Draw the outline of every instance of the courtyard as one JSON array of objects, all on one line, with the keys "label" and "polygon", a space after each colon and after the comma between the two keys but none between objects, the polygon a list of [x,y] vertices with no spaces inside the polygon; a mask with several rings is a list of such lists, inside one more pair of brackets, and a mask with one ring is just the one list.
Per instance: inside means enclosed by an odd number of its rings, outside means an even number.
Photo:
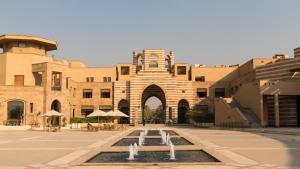
[{"label": "courtyard", "polygon": [[[141,129],[141,127],[133,127],[128,130],[120,131],[105,131],[93,132],[64,130],[60,132],[22,131],[0,131],[0,168],[6,169],[13,168],[100,168],[108,168],[109,165],[113,165],[110,168],[222,168],[259,168],[263,169],[272,168],[300,168],[300,161],[298,160],[300,155],[300,137],[296,135],[275,134],[256,132],[250,132],[210,129],[205,129],[182,127],[167,127],[170,129],[182,134],[194,143],[200,146],[205,150],[220,160],[222,162],[215,164],[200,164],[181,165],[176,163],[169,165],[165,164],[161,165],[114,165],[111,164],[92,166],[79,165],[78,161],[82,161],[91,152],[97,151],[103,147],[110,149],[107,145],[115,142],[132,131]],[[150,129],[164,126],[153,125],[145,128]],[[122,148],[127,150],[127,147]]]}]

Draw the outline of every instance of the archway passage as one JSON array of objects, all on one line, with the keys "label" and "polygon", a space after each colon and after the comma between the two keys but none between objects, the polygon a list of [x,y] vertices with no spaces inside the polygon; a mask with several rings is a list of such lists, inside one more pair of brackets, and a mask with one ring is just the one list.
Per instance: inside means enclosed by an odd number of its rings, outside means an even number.
[{"label": "archway passage", "polygon": [[122,117],[120,118],[120,122],[124,124],[128,124],[130,123],[130,105],[128,101],[124,99],[123,99],[119,102],[118,107],[119,111],[120,111],[124,113],[129,116],[129,117]]},{"label": "archway passage", "polygon": [[7,108],[8,108],[7,124],[10,125],[21,125],[22,122],[24,117],[23,112],[24,114],[24,102],[22,101],[9,101],[8,104]]},{"label": "archway passage", "polygon": [[[165,123],[165,119],[166,113],[165,115],[166,109],[166,100],[164,91],[158,86],[156,85],[150,85],[143,91],[142,98],[142,119],[146,119],[146,123],[153,123],[157,124],[161,123]],[[146,104],[147,101],[148,103],[148,99],[154,99],[156,98],[158,106],[157,107],[155,110],[149,110],[149,108]]]},{"label": "archway passage", "polygon": [[187,100],[183,99],[179,101],[178,104],[178,123],[181,124],[187,123],[187,120],[186,115],[189,110],[189,104]]},{"label": "archway passage", "polygon": [[[61,112],[61,104],[58,100],[54,100],[51,105],[51,110],[54,110],[58,112]],[[58,126],[60,123],[60,117],[53,117],[51,120],[51,124],[54,126]]]}]

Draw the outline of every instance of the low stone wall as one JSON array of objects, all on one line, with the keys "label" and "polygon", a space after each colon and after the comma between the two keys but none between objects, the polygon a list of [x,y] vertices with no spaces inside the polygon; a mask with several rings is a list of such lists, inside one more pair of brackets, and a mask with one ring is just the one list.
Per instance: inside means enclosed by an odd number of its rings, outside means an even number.
[{"label": "low stone wall", "polygon": [[225,98],[227,99],[221,98],[216,98],[214,102],[215,102],[215,122],[216,126],[229,127],[248,127],[249,125],[248,121],[240,111],[238,108],[233,108],[227,103],[233,101],[229,98]]}]

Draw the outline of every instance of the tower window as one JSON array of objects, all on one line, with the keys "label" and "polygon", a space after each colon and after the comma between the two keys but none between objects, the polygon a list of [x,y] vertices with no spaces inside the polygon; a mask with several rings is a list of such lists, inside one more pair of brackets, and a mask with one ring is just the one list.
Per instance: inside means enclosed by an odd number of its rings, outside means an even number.
[{"label": "tower window", "polygon": [[121,66],[121,75],[129,75],[129,66]]},{"label": "tower window", "polygon": [[177,66],[177,74],[180,75],[186,75],[186,66]]},{"label": "tower window", "polygon": [[156,61],[152,61],[151,63],[150,61],[149,67],[152,68],[157,68],[158,67],[158,63]]}]

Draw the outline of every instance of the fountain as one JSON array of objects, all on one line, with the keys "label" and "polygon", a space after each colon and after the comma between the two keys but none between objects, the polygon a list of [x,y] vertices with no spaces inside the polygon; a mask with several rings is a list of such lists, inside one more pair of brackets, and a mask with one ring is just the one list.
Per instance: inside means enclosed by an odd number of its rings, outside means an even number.
[{"label": "fountain", "polygon": [[[107,148],[90,158],[84,163],[101,164],[113,164],[118,163],[122,165],[127,163],[128,164],[147,164],[170,163],[191,163],[214,162],[220,162],[220,161],[208,153],[203,150],[196,147],[194,150],[189,149],[187,150],[182,147],[179,150],[177,147],[175,151],[175,145],[194,145],[183,137],[176,135],[174,137],[174,131],[170,130],[165,130],[157,129],[155,130],[137,130],[133,132],[137,134],[130,137],[125,137],[116,142],[111,146],[127,146],[130,152],[121,150],[117,151],[113,151]],[[137,146],[154,146],[144,150]],[[168,149],[158,147],[159,145]],[[167,145],[169,147],[164,147]]]},{"label": "fountain", "polygon": [[129,155],[128,160],[134,160],[134,150],[132,144],[130,144],[129,149]]},{"label": "fountain", "polygon": [[139,146],[143,146],[141,145],[145,143],[144,142],[145,137],[144,139],[145,133],[143,132],[141,132],[139,138]]},{"label": "fountain", "polygon": [[133,148],[133,152],[136,157],[138,154],[138,147],[135,141]]},{"label": "fountain", "polygon": [[167,136],[166,132],[162,131],[160,131],[161,134],[162,144],[167,144]]},{"label": "fountain", "polygon": [[169,143],[171,140],[170,141],[170,136],[171,135],[167,134],[166,139],[166,145],[169,145]]},{"label": "fountain", "polygon": [[169,160],[176,160],[175,156],[175,152],[173,143],[170,141],[170,156]]}]

